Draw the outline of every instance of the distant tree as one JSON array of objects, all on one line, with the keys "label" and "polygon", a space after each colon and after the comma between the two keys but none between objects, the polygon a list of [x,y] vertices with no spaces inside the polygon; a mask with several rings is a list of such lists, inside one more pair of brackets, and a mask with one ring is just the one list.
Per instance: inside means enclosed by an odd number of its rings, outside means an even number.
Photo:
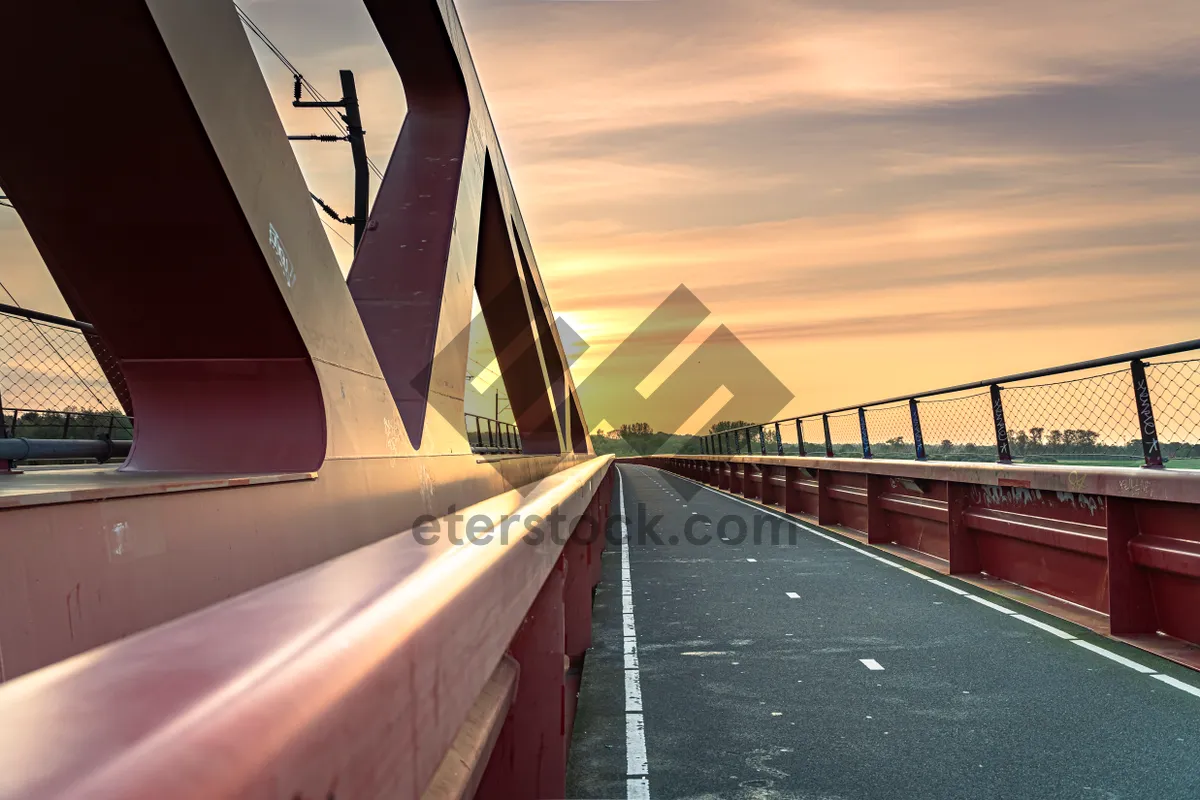
[{"label": "distant tree", "polygon": [[721,421],[710,426],[709,433],[717,433],[729,430],[747,427],[754,424],[743,420],[737,420],[735,421]]},{"label": "distant tree", "polygon": [[628,435],[641,436],[645,436],[653,434],[653,430],[649,424],[644,422],[634,422],[620,425],[620,433],[623,437]]},{"label": "distant tree", "polygon": [[1064,440],[1062,432],[1058,430],[1051,430],[1048,439],[1048,445],[1052,448],[1061,448]]},{"label": "distant tree", "polygon": [[1045,429],[1041,427],[1031,427],[1028,433],[1028,437],[1031,444],[1035,447],[1042,447]]}]

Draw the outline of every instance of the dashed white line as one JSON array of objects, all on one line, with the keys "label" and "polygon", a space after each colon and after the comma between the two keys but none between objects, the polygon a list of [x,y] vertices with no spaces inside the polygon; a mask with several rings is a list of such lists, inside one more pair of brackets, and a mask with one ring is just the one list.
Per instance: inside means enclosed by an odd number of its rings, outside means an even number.
[{"label": "dashed white line", "polygon": [[992,609],[1008,615],[1015,615],[1016,612],[1012,610],[977,596],[968,593],[964,595],[966,598]]},{"label": "dashed white line", "polygon": [[633,711],[639,712],[643,711],[640,681],[640,671],[637,669],[629,669],[625,671],[625,684],[626,712]]},{"label": "dashed white line", "polygon": [[630,778],[627,781],[627,797],[630,800],[650,800],[648,779],[644,777]]},{"label": "dashed white line", "polygon": [[1014,614],[1012,618],[1033,626],[1065,640],[1073,640],[1077,638],[1069,633],[1053,626],[1021,614]]},{"label": "dashed white line", "polygon": [[1143,674],[1153,674],[1158,672],[1156,670],[1121,656],[1107,649],[1083,640],[1076,639],[1072,643],[1081,647]]},{"label": "dashed white line", "polygon": [[883,671],[884,667],[875,659],[860,659],[860,661],[868,670],[875,671]]},{"label": "dashed white line", "polygon": [[648,772],[648,761],[645,742],[643,715],[639,713],[635,714],[626,714],[626,737],[627,777],[645,777]]},{"label": "dashed white line", "polygon": [[[1200,697],[1200,688],[1160,673],[1149,667],[1121,656],[1112,651],[1076,637],[1067,632],[971,594],[957,587],[927,576],[826,533],[790,516],[784,515],[750,502],[730,493],[716,489],[688,478],[684,478],[699,487],[746,506],[756,512],[773,517],[847,549],[857,552],[881,563],[901,570],[929,583],[1038,628],[1133,670],[1151,677],[1196,697]],[[787,596],[792,599],[799,599],[799,594],[787,591]],[[870,660],[882,669],[873,659],[863,659],[864,666]]]},{"label": "dashed white line", "polygon": [[1178,680],[1170,676],[1162,674],[1154,674],[1152,677],[1175,688],[1200,698],[1200,688],[1191,685]]},{"label": "dashed white line", "polygon": [[627,783],[627,799],[649,800],[648,760],[644,729],[644,720],[640,680],[640,666],[637,654],[636,628],[633,606],[629,551],[629,532],[626,522],[622,473],[617,469],[618,507],[621,537],[621,587],[622,597],[625,679]]},{"label": "dashed white line", "polygon": [[757,563],[757,559],[753,558],[747,558],[746,561],[750,563]]}]

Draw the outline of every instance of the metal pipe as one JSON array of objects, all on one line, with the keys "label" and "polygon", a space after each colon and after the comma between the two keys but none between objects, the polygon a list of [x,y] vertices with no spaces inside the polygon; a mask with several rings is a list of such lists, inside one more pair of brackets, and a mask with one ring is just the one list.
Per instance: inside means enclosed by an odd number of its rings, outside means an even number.
[{"label": "metal pipe", "polygon": [[7,438],[0,440],[0,460],[26,461],[30,460],[81,459],[95,459],[103,463],[115,457],[124,458],[129,454],[132,440],[109,441],[102,439],[89,440],[85,439],[47,439]]},{"label": "metal pipe", "polygon": [[95,329],[91,324],[80,321],[0,303],[0,312],[14,316],[24,317],[31,320],[50,323],[79,330],[88,333],[94,333]]}]

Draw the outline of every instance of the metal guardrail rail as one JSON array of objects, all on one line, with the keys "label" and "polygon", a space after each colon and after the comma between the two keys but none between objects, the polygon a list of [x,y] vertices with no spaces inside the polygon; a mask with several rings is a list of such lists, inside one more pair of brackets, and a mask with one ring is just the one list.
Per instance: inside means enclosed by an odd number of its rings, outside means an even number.
[{"label": "metal guardrail rail", "polygon": [[[1135,456],[1148,467],[1161,468],[1172,457],[1200,456],[1200,358],[1171,361],[1148,361],[1200,349],[1200,338],[1183,342],[1048,368],[1029,371],[714,432],[698,437],[703,455],[775,455],[987,461],[1036,463],[1060,458],[1129,460]],[[1064,380],[1040,383],[1030,382],[1075,373],[1089,373]],[[1098,372],[1116,364],[1122,369]]]},{"label": "metal guardrail rail", "polygon": [[[612,458],[603,456],[548,476],[527,494],[510,491],[362,548],[172,622],[5,683],[0,694],[0,797],[78,798],[253,798],[283,794],[289,797],[469,797],[478,785],[478,797],[544,796],[547,769],[561,786],[574,708],[566,663],[579,661],[590,642],[592,588],[598,580]],[[488,521],[467,526],[476,539],[454,541],[447,528],[466,519]],[[500,765],[489,765],[491,752],[506,754]],[[526,531],[543,534],[527,541]]]}]

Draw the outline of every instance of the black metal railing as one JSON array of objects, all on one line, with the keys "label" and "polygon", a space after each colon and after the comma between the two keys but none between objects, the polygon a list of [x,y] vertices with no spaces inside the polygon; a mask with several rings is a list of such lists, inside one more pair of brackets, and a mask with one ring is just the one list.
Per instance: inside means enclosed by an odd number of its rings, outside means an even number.
[{"label": "black metal railing", "polygon": [[465,415],[468,440],[474,453],[522,453],[519,429],[513,424],[468,413]]},{"label": "black metal railing", "polygon": [[[1200,356],[1166,361],[1165,357],[1200,350],[1200,339],[949,387],[713,432],[700,437],[700,451],[707,454],[789,455],[930,460],[1097,464],[1200,467]],[[1043,379],[1069,375],[1060,381]]]}]

